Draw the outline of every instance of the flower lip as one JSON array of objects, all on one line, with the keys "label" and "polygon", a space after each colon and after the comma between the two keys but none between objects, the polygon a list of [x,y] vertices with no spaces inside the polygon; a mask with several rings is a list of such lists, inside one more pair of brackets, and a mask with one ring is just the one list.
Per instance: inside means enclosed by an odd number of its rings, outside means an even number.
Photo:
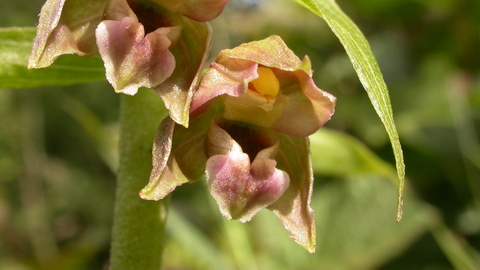
[{"label": "flower lip", "polygon": [[221,114],[217,114],[212,121],[205,139],[205,151],[208,158],[206,166],[206,173],[207,183],[210,193],[217,203],[222,214],[229,219],[236,219],[242,222],[247,222],[258,212],[278,200],[288,188],[290,183],[289,175],[285,172],[276,168],[277,163],[275,159],[280,145],[279,139],[271,129],[254,126],[221,118]]},{"label": "flower lip", "polygon": [[173,55],[169,50],[171,42],[167,36],[154,32],[145,35],[143,25],[138,22],[135,18],[125,17],[120,21],[106,20],[100,23],[96,31],[96,38],[100,54],[104,62],[106,70],[107,79],[117,92],[133,95],[138,91],[139,87],[147,87],[151,88],[157,86],[171,76],[175,67],[175,59]]}]

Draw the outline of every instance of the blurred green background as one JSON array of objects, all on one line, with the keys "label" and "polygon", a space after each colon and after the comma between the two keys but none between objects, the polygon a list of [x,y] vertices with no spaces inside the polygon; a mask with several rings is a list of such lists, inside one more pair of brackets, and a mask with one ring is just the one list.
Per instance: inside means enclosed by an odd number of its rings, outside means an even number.
[{"label": "blurred green background", "polygon": [[[315,182],[313,207],[316,212],[318,239],[317,253],[312,255],[294,243],[272,213],[264,210],[248,224],[224,220],[210,197],[203,182],[182,186],[175,191],[168,219],[164,269],[239,269],[243,270],[298,269],[412,269],[417,270],[480,269],[480,148],[477,134],[480,130],[480,0],[364,0],[336,1],[359,26],[370,42],[389,87],[395,117],[405,156],[408,180],[403,221],[395,224],[396,190],[392,151],[387,136],[340,43],[322,20],[291,1],[283,0],[230,0],[224,13],[212,23],[215,33],[212,58],[219,50],[275,34],[280,35],[300,57],[308,53],[313,63],[314,79],[319,87],[338,97],[336,114],[326,127],[311,137]],[[55,270],[106,269],[108,263],[110,234],[114,201],[119,97],[106,81],[65,87],[0,90],[0,270],[49,269]],[[17,1],[0,0],[0,27],[35,26],[43,0]]]}]

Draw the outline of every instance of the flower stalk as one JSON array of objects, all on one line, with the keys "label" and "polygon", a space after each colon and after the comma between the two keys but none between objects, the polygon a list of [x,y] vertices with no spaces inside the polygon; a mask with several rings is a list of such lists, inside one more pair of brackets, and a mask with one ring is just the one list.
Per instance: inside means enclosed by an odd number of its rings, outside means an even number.
[{"label": "flower stalk", "polygon": [[152,168],[151,143],[160,120],[168,114],[162,102],[151,89],[143,89],[134,96],[121,95],[120,120],[121,124],[120,135],[120,160],[117,185],[112,236],[111,259],[110,270],[127,270],[131,269],[154,270],[160,270],[164,240],[164,233],[169,197],[158,202],[146,201],[139,198],[138,191],[144,186]]}]

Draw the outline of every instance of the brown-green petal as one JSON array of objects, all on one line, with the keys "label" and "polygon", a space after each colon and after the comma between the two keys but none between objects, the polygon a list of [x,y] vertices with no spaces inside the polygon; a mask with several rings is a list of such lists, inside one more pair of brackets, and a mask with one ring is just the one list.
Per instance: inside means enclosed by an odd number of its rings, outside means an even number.
[{"label": "brown-green petal", "polygon": [[312,76],[311,64],[309,59],[300,60],[290,48],[285,43],[279,36],[274,35],[265,39],[242,44],[234,48],[221,51],[217,57],[216,62],[221,64],[232,59],[248,60],[270,68],[276,68],[287,71],[303,70],[310,76]]},{"label": "brown-green petal", "polygon": [[175,57],[176,67],[172,75],[165,82],[154,88],[157,94],[161,97],[164,102],[166,107],[170,112],[170,117],[179,124],[188,127],[190,105],[201,73],[210,51],[212,34],[210,26],[206,23],[201,23],[193,21],[187,18],[183,18],[183,26],[181,34],[176,44],[170,50]]},{"label": "brown-green petal", "polygon": [[305,248],[311,253],[315,253],[316,247],[316,227],[314,217],[314,212],[311,206],[311,202],[313,187],[313,175],[308,138],[299,138],[277,133],[280,139],[280,149],[276,159],[278,163],[277,168],[286,171],[290,177],[290,185],[282,197],[267,208],[275,213],[282,222],[284,226],[290,233],[290,237],[297,243]]},{"label": "brown-green petal", "polygon": [[188,129],[176,124],[172,119],[168,117],[163,120],[158,129],[154,141],[152,154],[153,156],[153,166],[148,185],[144,187],[140,193],[140,198],[148,200],[159,200],[165,197],[177,187],[185,183],[198,181],[205,172],[205,165],[207,160],[203,153],[204,138],[211,119],[212,113],[207,113],[197,117]]},{"label": "brown-green petal", "polygon": [[41,10],[37,32],[28,64],[28,68],[40,68],[49,66],[59,56],[65,54],[76,54],[81,56],[92,55],[96,53],[97,49],[95,42],[95,29],[102,20],[105,8],[110,0],[47,0]]},{"label": "brown-green petal", "polygon": [[229,0],[178,0],[174,1],[170,0],[150,0],[168,9],[173,12],[176,12],[191,19],[201,22],[206,22],[212,20],[218,16],[222,12],[224,7]]}]

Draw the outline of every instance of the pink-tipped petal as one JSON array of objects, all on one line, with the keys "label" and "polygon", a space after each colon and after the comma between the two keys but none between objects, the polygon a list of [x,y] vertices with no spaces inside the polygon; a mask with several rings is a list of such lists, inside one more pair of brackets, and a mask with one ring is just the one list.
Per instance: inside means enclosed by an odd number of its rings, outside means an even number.
[{"label": "pink-tipped petal", "polygon": [[310,77],[302,70],[291,72],[276,70],[276,73],[283,83],[282,88],[282,93],[288,97],[289,101],[285,106],[282,114],[271,127],[275,130],[292,136],[303,137],[309,136],[315,132],[330,120],[335,111],[336,98],[333,95],[318,88]]},{"label": "pink-tipped petal", "polygon": [[175,122],[169,118],[165,118],[159,126],[154,140],[152,154],[152,169],[149,182],[146,187],[143,188],[139,195],[142,199],[151,200],[159,200],[164,198],[178,186],[189,181],[182,177],[178,177],[171,168],[172,166],[166,166],[171,163],[170,156],[172,148],[172,139],[175,126]]}]

